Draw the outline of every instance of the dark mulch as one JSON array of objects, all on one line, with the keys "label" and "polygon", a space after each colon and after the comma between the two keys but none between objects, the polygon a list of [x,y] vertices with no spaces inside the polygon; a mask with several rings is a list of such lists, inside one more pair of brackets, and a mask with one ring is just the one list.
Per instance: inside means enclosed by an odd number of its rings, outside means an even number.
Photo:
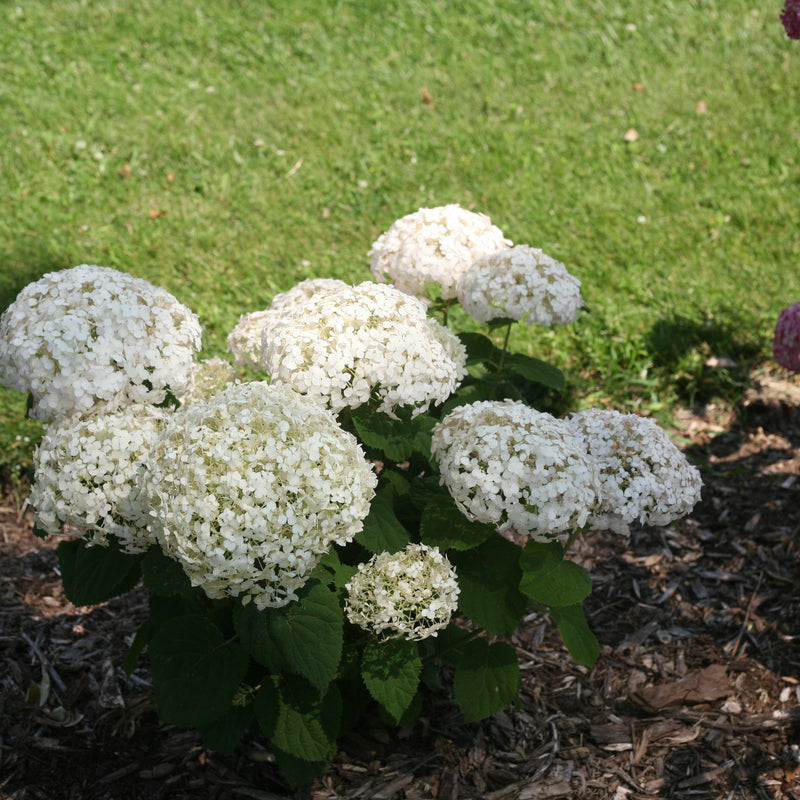
[{"label": "dark mulch", "polygon": [[674,528],[635,530],[628,539],[607,534],[586,536],[574,556],[591,571],[596,589],[585,607],[602,646],[602,657],[591,671],[571,663],[546,617],[531,613],[514,637],[523,673],[521,703],[480,724],[461,725],[455,704],[444,699],[429,707],[412,729],[393,732],[369,718],[347,737],[329,774],[298,793],[286,789],[263,742],[249,738],[234,756],[222,757],[205,749],[196,734],[157,721],[145,662],[126,680],[120,668],[129,643],[146,612],[146,596],[139,590],[99,607],[76,608],[65,599],[58,580],[53,542],[37,540],[30,532],[30,514],[7,503],[0,513],[0,797],[9,800],[205,800],[290,797],[392,800],[479,798],[486,800],[564,798],[643,800],[650,798],[800,799],[800,609],[800,409],[798,383],[773,379],[732,412],[710,408],[680,415],[678,434],[705,477],[704,499],[692,515]]}]

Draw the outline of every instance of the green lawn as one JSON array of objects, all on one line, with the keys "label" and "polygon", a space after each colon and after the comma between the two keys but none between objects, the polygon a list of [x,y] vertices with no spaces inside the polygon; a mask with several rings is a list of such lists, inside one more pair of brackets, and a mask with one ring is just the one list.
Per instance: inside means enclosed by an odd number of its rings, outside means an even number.
[{"label": "green lawn", "polygon": [[[767,361],[775,316],[800,296],[797,286],[800,70],[800,43],[787,39],[778,18],[781,3],[632,1],[586,3],[567,0],[298,1],[293,3],[140,1],[25,2],[0,4],[0,197],[0,311],[24,285],[50,271],[86,262],[115,267],[164,286],[201,316],[208,355],[222,353],[227,333],[242,313],[266,306],[272,295],[309,276],[369,280],[367,249],[395,219],[418,208],[455,202],[490,215],[513,241],[541,247],[581,279],[589,313],[570,329],[515,332],[515,344],[568,368],[574,400],[661,411],[673,404],[740,392],[752,366]],[[0,394],[0,454],[24,465],[28,430],[16,422],[25,400],[12,391]],[[733,358],[740,368],[707,367],[710,356]]]}]

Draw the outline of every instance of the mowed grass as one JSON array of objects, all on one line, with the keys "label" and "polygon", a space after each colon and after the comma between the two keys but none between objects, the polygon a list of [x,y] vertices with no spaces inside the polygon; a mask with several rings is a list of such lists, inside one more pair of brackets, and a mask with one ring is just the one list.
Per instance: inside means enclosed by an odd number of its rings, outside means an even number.
[{"label": "mowed grass", "polygon": [[[0,5],[0,203],[0,311],[29,283],[49,271],[88,262],[113,267],[161,284],[199,314],[205,327],[205,356],[224,352],[226,335],[242,313],[265,307],[274,294],[307,277],[335,277],[354,282],[370,279],[366,254],[373,240],[397,218],[418,208],[456,202],[489,215],[514,242],[541,247],[581,279],[588,313],[573,327],[555,330],[514,330],[514,346],[556,362],[569,372],[570,402],[665,413],[676,403],[738,396],[754,367],[766,362],[778,310],[798,299],[798,228],[800,43],[787,40],[779,21],[780,3],[631,1],[582,3],[566,0],[455,0],[247,2],[23,2]],[[37,425],[18,423],[26,399],[4,390],[0,408],[0,469],[25,470]]]}]

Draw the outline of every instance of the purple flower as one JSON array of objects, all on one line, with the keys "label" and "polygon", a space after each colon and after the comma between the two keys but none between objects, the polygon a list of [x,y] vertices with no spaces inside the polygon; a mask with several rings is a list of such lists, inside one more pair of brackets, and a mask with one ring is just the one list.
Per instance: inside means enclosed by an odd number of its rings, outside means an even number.
[{"label": "purple flower", "polygon": [[778,318],[773,345],[773,357],[778,364],[792,371],[800,372],[800,302],[782,310]]},{"label": "purple flower", "polygon": [[787,36],[792,39],[800,39],[800,0],[786,0],[783,11],[780,16],[781,21],[785,29]]}]

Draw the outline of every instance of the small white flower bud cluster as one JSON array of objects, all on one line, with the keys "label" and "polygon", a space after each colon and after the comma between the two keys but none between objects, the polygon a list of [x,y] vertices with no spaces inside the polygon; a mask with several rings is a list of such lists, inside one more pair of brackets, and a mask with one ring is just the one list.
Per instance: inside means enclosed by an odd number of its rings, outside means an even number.
[{"label": "small white flower bud cluster", "polygon": [[661,527],[688,514],[700,499],[702,486],[700,473],[654,421],[634,414],[623,414],[614,410],[590,409],[570,415],[568,422],[572,429],[580,437],[598,468],[600,487],[598,502],[589,519],[589,524],[598,529],[608,529],[623,533],[627,532],[632,522]]},{"label": "small white flower bud cluster", "polygon": [[549,541],[584,525],[595,502],[598,489],[596,470],[581,441],[564,421],[515,401],[482,401],[456,408],[433,429],[432,454],[439,467],[441,478],[460,510],[470,519],[497,525],[500,530],[512,529],[539,541]]},{"label": "small white flower bud cluster", "polygon": [[436,635],[447,626],[457,607],[459,589],[455,572],[447,559],[437,548],[419,544],[410,544],[399,552],[375,554],[368,562],[360,564],[357,572],[347,585],[346,615],[350,622],[385,639],[402,637],[408,640],[419,640]]},{"label": "small white flower bud cluster", "polygon": [[299,392],[327,404],[334,411],[361,406],[373,399],[378,400],[378,410],[391,416],[397,407],[412,407],[417,414],[423,412],[431,402],[441,403],[452,394],[465,373],[466,351],[457,336],[436,322],[427,318],[425,304],[389,286],[366,282],[355,286],[319,292],[291,307],[283,306],[272,313],[263,330],[262,364],[274,383],[286,383]]},{"label": "small white flower bud cluster", "polygon": [[177,396],[185,390],[196,351],[200,350],[202,330],[197,316],[164,289],[113,269],[88,264],[46,275],[25,287],[0,318],[0,383],[33,395],[32,418],[46,420],[103,409],[111,411],[130,403],[161,403],[170,391]]},{"label": "small white flower bud cluster", "polygon": [[543,253],[542,250],[524,244],[481,257],[469,268],[457,283],[458,300],[468,315],[483,323],[496,318],[509,318],[519,321],[524,319],[529,326],[536,323],[546,326],[559,326],[572,323],[578,318],[583,303],[580,290],[580,281],[569,273],[564,264]]},{"label": "small white flower bud cluster", "polygon": [[373,244],[368,254],[371,259],[370,267],[377,281],[384,282],[388,279],[396,288],[408,294],[425,297],[425,283],[434,282],[440,285],[442,299],[453,299],[456,295],[456,283],[471,265],[482,256],[507,248],[512,244],[492,222],[488,216],[466,210],[455,204],[433,208],[422,208],[397,220]]},{"label": "small white flower bud cluster", "polygon": [[54,535],[82,533],[89,542],[107,544],[109,534],[116,537],[122,549],[129,553],[144,552],[152,542],[147,530],[149,520],[146,503],[139,490],[138,484],[144,459],[172,416],[170,411],[146,405],[130,405],[118,411],[81,417],[62,418],[49,425],[34,456],[35,480],[28,501],[35,510],[35,527]]},{"label": "small white flower bud cluster", "polygon": [[355,437],[344,431],[326,408],[284,386],[253,382],[233,385],[209,399],[192,404],[176,413],[150,453],[142,485],[150,503],[153,530],[164,552],[178,561],[193,583],[213,599],[235,595],[261,609],[282,606],[297,598],[296,593],[331,544],[347,544],[362,528],[378,480]]}]

